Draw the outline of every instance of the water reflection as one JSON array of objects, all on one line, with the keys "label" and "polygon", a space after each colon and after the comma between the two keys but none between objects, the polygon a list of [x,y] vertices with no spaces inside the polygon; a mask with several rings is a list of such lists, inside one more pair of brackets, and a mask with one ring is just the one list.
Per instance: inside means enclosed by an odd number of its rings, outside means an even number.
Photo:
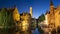
[{"label": "water reflection", "polygon": [[[43,32],[40,27],[36,27],[36,24],[35,26],[31,25],[33,26],[26,25],[27,23],[23,24],[22,25],[22,26],[11,28],[1,28],[0,30],[0,34],[42,34]],[[19,29],[18,30],[18,28],[19,28]]]},{"label": "water reflection", "polygon": [[40,28],[36,28],[33,30],[28,30],[24,31],[20,30],[21,31],[16,30],[13,28],[11,29],[0,29],[0,34],[42,34],[37,30]]},{"label": "water reflection", "polygon": [[38,28],[34,29],[36,30],[32,30],[32,34],[40,34],[38,30]]},{"label": "water reflection", "polygon": [[39,32],[37,27],[36,29],[32,30],[25,31],[15,32],[17,34],[42,34],[40,33]]}]

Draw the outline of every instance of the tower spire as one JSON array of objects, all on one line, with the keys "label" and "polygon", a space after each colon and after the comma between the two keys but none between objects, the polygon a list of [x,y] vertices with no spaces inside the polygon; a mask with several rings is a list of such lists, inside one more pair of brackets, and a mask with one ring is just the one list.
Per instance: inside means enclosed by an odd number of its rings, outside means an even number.
[{"label": "tower spire", "polygon": [[54,7],[52,0],[50,0],[50,10],[53,11]]},{"label": "tower spire", "polygon": [[50,0],[50,13],[53,14],[54,12],[54,6],[52,0]]},{"label": "tower spire", "polygon": [[30,13],[32,17],[32,7],[30,7]]},{"label": "tower spire", "polygon": [[50,0],[50,5],[54,5],[53,4],[52,0]]}]

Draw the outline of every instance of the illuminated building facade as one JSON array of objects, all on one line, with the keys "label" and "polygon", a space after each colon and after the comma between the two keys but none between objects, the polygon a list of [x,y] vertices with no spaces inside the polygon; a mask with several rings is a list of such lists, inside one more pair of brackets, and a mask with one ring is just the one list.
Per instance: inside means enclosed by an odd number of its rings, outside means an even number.
[{"label": "illuminated building facade", "polygon": [[59,6],[55,8],[52,1],[50,3],[50,11],[48,11],[46,12],[47,20],[47,21],[49,25],[49,27],[54,28],[56,27],[56,29],[59,25],[60,27],[60,17],[59,19],[60,15],[60,6]]},{"label": "illuminated building facade", "polygon": [[[19,33],[20,31],[27,31],[30,30],[30,27],[31,27],[32,7],[30,7],[30,13],[25,12],[25,13],[22,13],[21,14],[18,12],[18,10],[16,6],[14,6],[14,8],[2,8],[2,9],[0,9],[0,28],[8,28],[9,29],[11,28],[13,31],[17,31],[15,33]],[[15,28],[15,30],[13,28]],[[6,32],[8,32],[7,30]],[[12,32],[12,31],[11,31]],[[13,33],[12,34],[13,34]],[[26,34],[27,34],[27,33]]]},{"label": "illuminated building facade", "polygon": [[31,22],[32,14],[32,7],[30,7],[30,13],[24,12],[21,14],[20,15],[20,20],[22,28],[22,31],[26,31],[29,30],[30,26],[31,26]]},{"label": "illuminated building facade", "polygon": [[31,15],[28,13],[22,13],[21,16],[21,21],[22,31],[27,31],[29,29],[31,20]]},{"label": "illuminated building facade", "polygon": [[14,21],[20,21],[20,13],[18,11],[17,7],[14,7],[13,16]]}]

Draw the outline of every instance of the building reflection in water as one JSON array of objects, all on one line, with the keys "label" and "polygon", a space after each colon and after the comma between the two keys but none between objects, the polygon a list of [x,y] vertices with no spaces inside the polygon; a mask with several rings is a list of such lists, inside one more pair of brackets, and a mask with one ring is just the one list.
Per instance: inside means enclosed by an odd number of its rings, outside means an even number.
[{"label": "building reflection in water", "polygon": [[[36,24],[35,25],[33,23],[31,24],[31,22],[32,21],[31,18],[32,18],[32,7],[30,7],[30,13],[24,12],[24,13],[19,14],[18,10],[16,6],[13,9],[7,9],[7,8],[2,9],[2,11],[0,11],[0,14],[1,16],[0,16],[1,19],[0,19],[0,34],[32,34],[32,31],[31,28],[33,29],[36,28],[34,27]],[[5,10],[4,12],[3,10]],[[34,18],[33,20],[35,20]],[[13,11],[11,12],[11,11]],[[5,19],[5,18],[7,18]],[[36,22],[34,21],[36,23]],[[1,25],[3,25],[1,26]],[[32,27],[31,26],[32,25]],[[7,11],[6,11],[7,10]],[[5,15],[5,16],[4,15]],[[34,25],[34,26],[33,25]]]},{"label": "building reflection in water", "polygon": [[[20,23],[18,27],[18,30],[19,30],[17,33],[19,34],[20,33],[20,34],[31,34],[31,17],[32,17],[32,7],[30,8],[30,13],[24,12],[20,14],[20,22],[19,23]],[[21,27],[19,28],[19,27]],[[19,32],[19,31],[21,31]],[[17,24],[18,25],[18,24]],[[21,26],[20,26],[21,25]]]},{"label": "building reflection in water", "polygon": [[21,29],[20,32],[21,30],[20,34],[31,34],[30,25],[31,27],[31,15],[30,14],[26,12],[27,13],[22,13],[21,16],[21,21],[20,19],[21,23]]},{"label": "building reflection in water", "polygon": [[23,31],[26,31],[28,28],[28,23],[25,23],[25,21],[23,21],[22,28]]}]

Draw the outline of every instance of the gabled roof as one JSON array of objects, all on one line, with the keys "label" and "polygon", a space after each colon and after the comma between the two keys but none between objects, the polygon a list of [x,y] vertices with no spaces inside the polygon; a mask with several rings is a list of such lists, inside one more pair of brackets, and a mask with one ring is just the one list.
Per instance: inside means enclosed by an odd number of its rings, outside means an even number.
[{"label": "gabled roof", "polygon": [[46,14],[50,14],[50,11],[46,11],[45,15]]}]

